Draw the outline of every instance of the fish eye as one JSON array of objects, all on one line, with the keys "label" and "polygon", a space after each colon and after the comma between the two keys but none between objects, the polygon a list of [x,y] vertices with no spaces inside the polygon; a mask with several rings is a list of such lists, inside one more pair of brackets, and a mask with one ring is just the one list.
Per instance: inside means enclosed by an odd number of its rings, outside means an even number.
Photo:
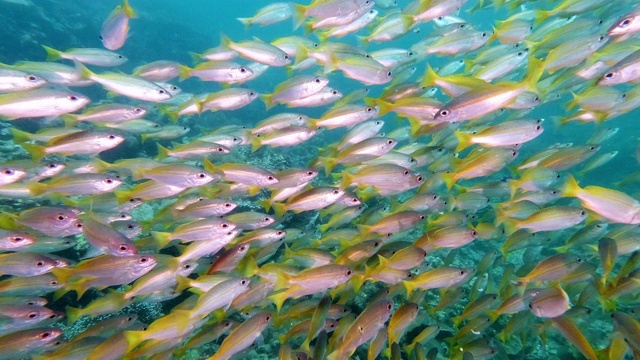
[{"label": "fish eye", "polygon": [[314,172],[310,171],[309,172],[308,170],[306,174],[310,176],[314,174]]},{"label": "fish eye", "polygon": [[57,220],[62,221],[66,219],[67,217],[62,214],[60,214],[57,216]]},{"label": "fish eye", "polygon": [[472,229],[471,234],[473,237],[477,236],[477,231],[473,230]]},{"label": "fish eye", "polygon": [[197,176],[198,178],[202,179],[206,177],[206,174],[202,173],[198,173]]},{"label": "fish eye", "polygon": [[391,145],[392,144],[395,142],[392,140],[387,140],[387,144]]},{"label": "fish eye", "polygon": [[460,275],[465,275],[466,273],[466,271],[465,270],[461,270],[460,273]]},{"label": "fish eye", "polygon": [[264,217],[263,220],[263,221],[267,222],[271,220],[272,219],[268,217]]},{"label": "fish eye", "polygon": [[30,81],[36,81],[38,78],[37,77],[33,75],[30,75],[26,78]]},{"label": "fish eye", "polygon": [[159,89],[158,92],[160,94],[164,94],[167,92],[163,89]]},{"label": "fish eye", "polygon": [[314,79],[315,83],[320,83],[321,82],[320,78],[316,78]]},{"label": "fish eye", "polygon": [[599,36],[598,40],[601,41],[605,39],[605,37],[601,35],[602,36]]},{"label": "fish eye", "polygon": [[585,211],[581,211],[580,214],[580,216],[585,216],[586,212]]},{"label": "fish eye", "polygon": [[339,192],[338,190],[334,190],[333,189],[332,194],[336,195],[340,193]]},{"label": "fish eye", "polygon": [[589,146],[589,150],[593,151],[594,150],[597,148],[595,146],[591,146],[590,148]]},{"label": "fish eye", "polygon": [[625,27],[631,23],[631,20],[627,18],[627,19],[624,20],[617,26],[621,27]]},{"label": "fish eye", "polygon": [[251,91],[247,94],[249,94],[249,96],[254,96],[255,94],[255,92]]},{"label": "fish eye", "polygon": [[74,95],[69,95],[71,96],[67,96],[67,99],[71,101],[77,101],[78,99],[78,97]]},{"label": "fish eye", "polygon": [[423,181],[423,177],[421,176],[419,176],[415,179],[419,182],[422,182]]},{"label": "fish eye", "polygon": [[392,304],[388,304],[387,307],[388,310],[391,310],[392,308]]},{"label": "fish eye", "polygon": [[272,176],[267,176],[267,180],[272,181],[276,179]]},{"label": "fish eye", "polygon": [[140,263],[145,263],[150,259],[146,257],[142,257],[137,261]]},{"label": "fish eye", "polygon": [[120,245],[118,249],[121,251],[126,251],[128,250],[128,246],[127,246],[123,244],[121,245]]},{"label": "fish eye", "polygon": [[449,111],[447,110],[441,110],[439,113],[439,115],[445,117],[449,115]]},{"label": "fish eye", "polygon": [[140,113],[144,111],[142,108],[136,107],[138,108],[134,108],[133,111],[137,113]]},{"label": "fish eye", "polygon": [[108,184],[114,183],[113,182],[113,180],[111,179],[105,179],[104,182]]},{"label": "fish eye", "polygon": [[126,227],[131,230],[132,229],[135,227],[131,224],[130,224]]},{"label": "fish eye", "polygon": [[349,276],[353,273],[352,272],[351,270],[347,270],[346,273],[347,276]]},{"label": "fish eye", "polygon": [[42,261],[38,261],[34,264],[38,267],[40,267],[44,266],[44,262]]},{"label": "fish eye", "polygon": [[121,59],[124,57],[121,55],[117,55],[117,58]]},{"label": "fish eye", "polygon": [[107,138],[110,139],[115,139],[116,137],[117,136],[110,134],[112,135],[108,135]]},{"label": "fish eye", "polygon": [[286,61],[287,60],[289,59],[289,56],[285,54],[283,57]]},{"label": "fish eye", "polygon": [[242,279],[240,283],[241,285],[245,285],[247,283],[246,279]]},{"label": "fish eye", "polygon": [[615,73],[611,72],[607,73],[604,76],[604,77],[609,79],[614,77],[615,75]]},{"label": "fish eye", "polygon": [[374,110],[372,107],[369,107],[365,110],[368,112],[370,112]]},{"label": "fish eye", "polygon": [[338,95],[338,91],[337,90],[333,90],[332,93],[334,95]]},{"label": "fish eye", "polygon": [[485,32],[484,31],[481,35],[482,38],[488,37],[486,36],[489,35]]},{"label": "fish eye", "polygon": [[6,175],[12,175],[14,174],[14,170],[10,169],[6,169],[2,172]]},{"label": "fish eye", "polygon": [[243,67],[240,67],[239,70],[241,73],[245,73],[246,71],[247,70]]},{"label": "fish eye", "polygon": [[57,166],[59,165],[52,163],[48,164],[47,163],[47,167],[51,169],[59,167]]},{"label": "fish eye", "polygon": [[392,76],[392,72],[390,71],[388,71],[387,76],[390,77]]},{"label": "fish eye", "polygon": [[51,334],[48,332],[44,332],[40,334],[39,337],[43,339],[45,339],[49,337],[50,337]]},{"label": "fish eye", "polygon": [[77,223],[76,226],[78,228],[82,228],[83,226],[83,224],[81,223]]},{"label": "fish eye", "polygon": [[403,175],[408,175],[409,173],[408,169],[407,171],[406,169],[403,173]]},{"label": "fish eye", "polygon": [[229,226],[229,224],[225,223],[221,224],[221,227],[224,228],[228,228]]},{"label": "fish eye", "polygon": [[272,315],[266,315],[265,320],[268,321],[270,320],[271,316]]},{"label": "fish eye", "polygon": [[540,124],[539,126],[538,124],[535,128],[535,130],[539,131],[541,128]]},{"label": "fish eye", "polygon": [[517,55],[519,57],[523,56],[523,52],[518,52]]},{"label": "fish eye", "polygon": [[284,231],[280,231],[282,230],[278,231],[277,230],[276,235],[284,235],[285,234]]},{"label": "fish eye", "polygon": [[230,203],[226,203],[225,202],[224,207],[230,207],[233,205]]},{"label": "fish eye", "polygon": [[171,90],[175,90],[174,91],[178,90],[178,87],[174,85],[172,85],[171,88]]},{"label": "fish eye", "polygon": [[25,239],[23,237],[17,236],[13,236],[15,237],[11,237],[11,241],[14,242],[21,242]]},{"label": "fish eye", "polygon": [[420,215],[419,219],[422,220],[424,220],[426,217],[424,215]]}]

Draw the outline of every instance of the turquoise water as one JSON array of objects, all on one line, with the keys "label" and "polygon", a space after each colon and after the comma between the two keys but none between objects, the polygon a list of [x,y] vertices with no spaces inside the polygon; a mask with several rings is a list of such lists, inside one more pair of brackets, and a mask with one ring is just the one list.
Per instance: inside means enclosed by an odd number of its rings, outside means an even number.
[{"label": "turquoise water", "polygon": [[[172,60],[192,67],[190,52],[200,53],[219,45],[221,33],[238,42],[255,37],[268,42],[293,34],[316,39],[299,29],[292,31],[291,20],[264,27],[254,26],[246,28],[235,18],[251,16],[270,2],[242,0],[204,1],[132,0],[139,17],[131,20],[131,29],[126,44],[117,51],[130,59],[125,64],[109,70],[130,74],[135,67],[157,60]],[[595,131],[604,127],[619,128],[617,135],[602,144],[596,156],[615,150],[619,153],[613,160],[577,179],[581,186],[596,185],[624,192],[634,198],[638,197],[637,177],[623,183],[617,183],[638,171],[638,109],[607,120],[602,124],[574,122],[561,126],[556,119],[572,115],[566,104],[573,98],[571,91],[582,92],[584,88],[560,89],[557,101],[544,103],[520,117],[543,120],[544,133],[518,149],[518,158],[500,172],[470,180],[461,180],[451,193],[442,184],[428,190],[452,202],[467,189],[488,182],[519,178],[522,172],[515,168],[523,160],[558,143],[586,144]],[[102,23],[118,1],[100,1],[0,0],[0,62],[8,65],[23,61],[46,61],[42,44],[57,49],[102,47],[99,34]],[[529,314],[528,325],[503,342],[498,335],[513,315],[504,315],[485,329],[474,330],[475,338],[486,339],[494,351],[486,357],[478,354],[475,358],[528,359],[580,359],[585,357],[546,320]],[[584,297],[585,290],[602,274],[596,238],[570,249],[570,253],[593,265],[593,277],[573,283],[559,281],[576,311],[570,316],[596,351],[609,347],[614,329],[610,316],[612,310],[597,291]],[[446,291],[430,290],[412,300],[422,308],[399,344],[404,348],[427,325],[442,325],[438,337],[423,344],[427,351],[436,348],[437,358],[463,358],[456,348],[467,344],[450,339],[461,331],[450,320],[465,309],[482,274],[464,284],[464,294],[448,307],[432,312]],[[265,147],[253,153],[247,145],[234,148],[230,154],[213,159],[217,165],[233,162],[252,164],[272,171],[308,166],[332,143],[339,141],[346,131],[342,129],[322,130],[313,138],[296,146],[273,148]],[[288,111],[299,112],[312,118],[320,118],[331,106],[289,109],[281,105],[267,111],[262,101],[258,100],[238,110],[211,112],[181,117],[178,124],[192,128],[188,134],[174,141],[190,143],[198,136],[227,125],[253,127],[268,116]],[[317,227],[329,218],[320,219],[316,210],[278,217],[262,208],[258,202],[269,197],[271,191],[264,189],[256,196],[231,197],[241,211],[261,211],[277,217],[273,227],[302,229],[305,235],[287,242],[292,250],[311,246],[341,254],[347,246],[319,245],[314,241],[323,235]],[[499,256],[486,273],[490,284],[485,287],[497,292],[507,266],[513,266],[522,277],[541,260],[556,253],[555,247],[563,245],[570,236],[583,227],[582,224],[548,232],[550,244],[513,252],[502,261]],[[486,239],[479,239],[455,249],[439,249],[429,252],[424,263],[412,269],[412,276],[443,265],[474,269],[486,254],[500,249],[507,237],[498,230]],[[62,328],[64,341],[73,341],[73,337],[98,321],[122,313],[135,313],[141,323],[148,324],[169,314],[175,307],[185,303],[191,294],[185,291],[172,299],[158,303],[143,300],[94,319],[84,318],[71,325],[64,319],[46,326]],[[408,301],[403,285],[388,286],[379,281],[369,281],[357,292],[345,287],[325,291],[332,295],[333,303],[346,305],[356,317],[370,304],[371,297],[383,289],[399,289],[392,298],[396,308]],[[1,122],[2,162],[31,158],[14,140],[8,129],[13,127],[29,132],[63,126],[60,122],[26,118]],[[171,140],[141,141],[138,135],[126,134],[126,141],[117,147],[101,153],[99,158],[110,163],[121,159],[154,158],[157,154],[157,143],[171,147]],[[297,323],[310,317],[302,315],[290,323],[269,325],[255,345],[241,356],[253,359],[275,359],[281,348],[277,339]],[[459,15],[480,30],[491,31],[491,26],[510,15],[506,9],[490,9],[468,14],[475,1],[468,1]],[[427,231],[439,227],[438,219],[445,218],[450,211],[446,207],[442,212],[426,211],[427,223],[417,225],[385,244],[389,249],[398,244],[409,245]],[[43,293],[51,310],[64,311],[67,306],[85,308],[106,291],[93,289],[79,299],[71,292],[55,300],[53,292]],[[271,67],[260,77],[237,87],[248,88],[265,95],[291,76],[285,68]],[[400,38],[389,42],[370,44],[364,49],[369,52],[390,47],[409,48],[435,30],[431,23],[423,23]],[[1,211],[13,214],[42,205],[53,206],[62,204],[59,196],[38,198],[0,198]],[[387,85],[365,85],[336,71],[327,75],[331,86],[346,94],[367,87],[371,98],[378,98]],[[497,45],[497,41],[472,53],[449,56],[430,55],[412,65],[418,69],[409,81],[420,81],[427,64],[436,69],[458,59],[473,59],[481,50]],[[493,224],[495,209],[510,201],[508,195],[488,198],[491,205],[476,212],[468,211],[463,225]],[[149,201],[131,213],[134,221],[149,221],[165,206],[181,196]],[[99,85],[72,88],[92,99],[92,105],[116,101],[133,104],[142,102],[124,97],[110,98]],[[385,208],[393,201],[405,201],[415,195],[415,189],[397,196],[373,196],[365,202],[375,215],[385,214]],[[184,81],[170,80],[187,92],[196,94],[223,90],[220,84],[191,78]],[[635,290],[615,301],[617,310],[631,315],[638,324],[638,286]],[[263,299],[244,309],[245,314],[231,310],[222,316],[241,322],[259,310],[276,311],[272,303]],[[177,358],[205,358],[217,352],[222,338],[208,345],[191,349]],[[392,112],[382,116],[385,134],[406,127],[409,123]],[[56,253],[74,262],[82,260],[88,247],[80,234],[76,237],[83,245]],[[632,0],[617,8],[595,13],[608,24],[631,9]],[[146,103],[151,112],[146,118],[164,126],[172,123],[153,103]],[[284,248],[280,247],[257,264],[285,264]],[[360,275],[378,263],[374,253],[363,261],[353,264],[352,269]],[[435,135],[399,140],[402,146],[412,142],[448,147],[452,142],[432,143]],[[178,221],[170,218],[150,225],[153,230],[170,231]],[[324,175],[320,166],[320,175],[312,183],[313,187],[334,185],[334,177]],[[140,251],[179,256],[183,247],[172,246],[159,250]],[[287,300],[283,313],[298,301],[306,299],[320,300],[324,290],[303,298]],[[534,2],[527,7],[550,9],[568,1]],[[577,173],[585,163],[560,172],[562,181],[553,187],[559,189],[568,175]],[[512,109],[488,124],[494,125],[518,116]],[[562,198],[546,205],[581,205],[575,198]],[[629,258],[631,251],[616,257],[614,275]],[[228,272],[234,276],[247,276],[244,262]],[[204,256],[196,273],[206,273],[211,259]],[[367,345],[362,345],[351,358],[366,359]],[[176,340],[177,348],[200,330],[197,326],[192,332]],[[340,41],[363,47],[353,33]],[[425,167],[412,170],[431,178],[438,176]],[[361,217],[342,228],[372,223]],[[134,240],[139,244],[150,235],[147,228]],[[322,74],[322,67],[314,66],[303,74]],[[265,282],[259,269],[252,278],[257,283]],[[435,97],[444,103],[451,99],[440,91]],[[638,85],[625,84],[616,88],[627,92]],[[505,291],[496,294],[502,301],[513,294]],[[589,221],[609,222],[591,213]],[[294,350],[301,344],[300,338],[288,343]],[[355,165],[335,169],[336,176],[343,170],[355,169]],[[593,15],[587,11],[577,14],[578,18],[587,18]],[[620,229],[623,225],[611,222],[609,230]],[[73,158],[54,155],[47,158],[68,160]],[[140,183],[126,178],[125,186]],[[330,347],[341,343],[336,339],[328,341]],[[454,141],[446,156],[453,157]],[[542,281],[538,286],[546,288],[553,285]],[[398,0],[400,8],[406,6],[408,1]],[[352,246],[356,241],[350,237],[345,243]],[[236,59],[238,63],[247,64],[250,60]],[[108,70],[91,67],[96,73]],[[252,251],[256,253],[261,249],[252,245]],[[505,281],[511,283],[517,280],[515,276]],[[161,358],[171,358],[170,350]],[[393,10],[379,8],[383,14]],[[520,75],[507,80],[520,80]]]}]

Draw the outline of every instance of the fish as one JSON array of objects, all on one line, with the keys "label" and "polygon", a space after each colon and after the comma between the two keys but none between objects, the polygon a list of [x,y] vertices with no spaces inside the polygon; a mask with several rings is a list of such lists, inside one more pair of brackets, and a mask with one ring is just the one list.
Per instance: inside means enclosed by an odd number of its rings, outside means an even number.
[{"label": "fish", "polygon": [[129,19],[137,17],[137,14],[129,4],[127,0],[123,0],[122,6],[117,6],[111,13],[102,25],[99,38],[102,42],[104,47],[109,50],[118,50],[125,44],[129,30]]},{"label": "fish", "polygon": [[53,61],[63,59],[72,60],[80,63],[104,67],[115,67],[124,64],[128,59],[122,55],[108,50],[92,48],[75,48],[69,49],[63,52],[46,46],[43,47],[47,53],[47,61]]},{"label": "fish", "polygon": [[77,111],[91,102],[89,98],[79,93],[66,90],[51,89],[44,87],[26,91],[22,91],[0,94],[0,117],[6,120],[14,120],[23,118],[44,117],[57,116]]}]

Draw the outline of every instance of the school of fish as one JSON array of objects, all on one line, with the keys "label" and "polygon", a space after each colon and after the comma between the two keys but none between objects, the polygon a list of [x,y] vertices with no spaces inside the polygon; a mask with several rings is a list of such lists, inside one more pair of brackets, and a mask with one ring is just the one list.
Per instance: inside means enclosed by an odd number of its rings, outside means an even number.
[{"label": "school of fish", "polygon": [[[637,144],[636,134],[622,134],[613,124],[618,117],[638,118],[640,101],[640,5],[634,0],[314,0],[309,4],[269,2],[257,12],[240,19],[246,32],[221,34],[219,44],[207,50],[191,49],[195,65],[162,58],[125,73],[117,68],[128,60],[121,52],[140,14],[126,0],[104,18],[99,36],[104,48],[55,49],[43,43],[43,58],[0,65],[0,118],[25,156],[0,163],[0,195],[12,206],[0,214],[0,359],[228,359],[232,358],[301,359],[475,359],[582,358],[591,359],[640,359],[640,202],[634,197],[640,177],[635,159],[611,176],[607,186],[594,186],[589,179],[629,149],[613,143]],[[263,101],[265,110],[253,115],[253,124],[210,121],[222,112],[240,109]],[[573,125],[591,135],[577,144],[555,137],[555,145],[539,142],[543,131],[555,131]],[[253,90],[251,81],[280,67],[289,75],[266,94]],[[269,41],[261,39],[271,24],[292,22],[294,32]],[[177,85],[191,77],[208,84],[212,92],[193,94]],[[155,155],[112,150],[132,142],[156,145]],[[464,20],[479,12],[498,17],[492,30]],[[553,102],[567,111],[543,120],[535,110]],[[397,45],[407,33],[422,39],[409,47]],[[83,94],[89,86],[102,94],[101,99]],[[110,150],[119,157],[107,162],[100,154]],[[310,109],[323,112],[317,119],[309,115]]]}]

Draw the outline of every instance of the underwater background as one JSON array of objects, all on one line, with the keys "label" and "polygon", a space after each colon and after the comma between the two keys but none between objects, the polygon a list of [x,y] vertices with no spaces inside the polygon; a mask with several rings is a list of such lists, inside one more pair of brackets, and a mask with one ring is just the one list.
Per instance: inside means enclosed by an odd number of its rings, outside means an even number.
[{"label": "underwater background", "polygon": [[[544,79],[554,75],[546,71],[537,82],[541,101],[528,110],[501,109],[482,117],[431,129],[432,122],[419,120],[418,132],[393,108],[374,119],[384,120],[382,132],[402,146],[443,148],[443,153],[409,170],[425,176],[421,185],[388,195],[362,185],[350,191],[366,209],[336,228],[352,230],[331,238],[333,229],[319,227],[347,206],[326,206],[279,213],[263,206],[274,190],[268,185],[237,193],[219,185],[239,183],[224,172],[224,163],[249,164],[275,173],[287,169],[312,168],[319,173],[310,187],[334,187],[343,190],[344,172],[355,174],[366,160],[336,166],[328,175],[317,157],[338,157],[330,148],[347,134],[350,126],[320,129],[309,139],[298,144],[252,149],[249,131],[270,116],[291,111],[319,120],[336,104],[295,108],[279,104],[267,109],[260,99],[234,110],[219,110],[179,116],[177,123],[191,131],[171,139],[155,139],[125,130],[115,131],[126,139],[116,147],[90,155],[48,154],[45,160],[67,163],[67,172],[96,158],[111,164],[123,159],[158,159],[158,144],[171,149],[225,127],[224,135],[242,137],[242,144],[231,143],[228,154],[210,156],[211,168],[202,159],[171,159],[164,164],[189,164],[219,175],[213,183],[144,201],[125,213],[140,230],[132,239],[139,253],[179,258],[189,241],[154,244],[151,232],[171,232],[185,220],[162,214],[176,202],[193,196],[233,201],[237,206],[232,213],[255,212],[273,217],[266,225],[248,224],[237,237],[262,228],[283,229],[290,235],[271,243],[254,242],[246,254],[232,260],[222,273],[234,279],[249,277],[253,287],[271,283],[271,289],[237,309],[225,302],[201,318],[179,321],[177,336],[145,337],[141,324],[174,327],[174,319],[161,320],[176,309],[188,314],[204,293],[174,276],[162,294],[145,294],[120,305],[100,304],[96,314],[69,321],[68,308],[87,308],[112,292],[127,292],[132,282],[90,289],[79,299],[63,279],[79,282],[85,275],[52,271],[61,283],[57,288],[28,293],[7,291],[6,281],[19,276],[2,270],[0,298],[41,296],[59,317],[12,329],[17,319],[0,311],[0,338],[31,329],[61,329],[57,341],[38,344],[36,340],[10,340],[34,349],[14,356],[9,345],[0,345],[0,358],[112,358],[92,350],[111,339],[115,358],[202,359],[215,355],[229,332],[214,327],[230,319],[236,326],[268,311],[274,317],[263,330],[234,335],[248,342],[235,348],[236,356],[252,359],[309,359],[324,346],[328,358],[549,359],[633,359],[640,354],[639,326],[640,282],[638,255],[640,236],[635,217],[626,223],[603,216],[597,205],[586,205],[565,189],[570,176],[582,186],[601,186],[638,199],[639,110],[597,112],[598,121],[564,121],[582,110],[569,102],[596,86],[597,77],[564,83],[548,91]],[[237,43],[256,37],[268,43],[292,34],[320,41],[302,27],[293,30],[291,19],[265,26],[245,26],[236,18],[249,18],[271,2],[256,0],[131,0],[137,16],[131,19],[126,45],[115,51],[129,58],[123,65],[101,68],[89,66],[97,75],[112,71],[131,75],[137,67],[164,59],[195,68],[192,55],[220,45],[222,34]],[[0,63],[10,66],[25,61],[48,61],[43,45],[59,50],[103,47],[99,36],[103,23],[120,1],[0,0]],[[460,1],[462,8],[449,14],[461,17],[475,29],[490,33],[509,17],[532,10],[566,9],[543,19],[529,18],[533,30],[559,18],[602,19],[601,28],[588,30],[581,28],[566,38],[522,42],[533,57],[543,60],[550,51],[539,44],[557,41],[556,45],[603,33],[638,4],[634,1],[468,1]],[[439,174],[462,172],[469,163],[459,162],[475,150],[456,150],[455,130],[478,131],[516,119],[544,119],[542,134],[517,147],[517,157],[493,172],[459,180],[450,190]],[[323,76],[344,95],[368,89],[353,104],[386,107],[380,100],[385,89],[398,83],[366,84],[318,64],[295,72],[286,66],[270,66],[263,75],[242,84],[225,84],[193,78],[168,80],[190,94],[212,93],[233,87],[267,94],[298,74]],[[558,181],[532,177],[537,190],[519,189],[518,194],[556,190],[554,197],[520,210],[527,214],[503,215],[516,204],[507,184],[524,176],[523,161],[547,149],[589,145],[594,133],[612,128],[613,137],[602,141],[594,157],[577,160],[575,165],[557,165]],[[22,212],[43,206],[76,208],[90,215],[96,194],[68,195],[49,188],[44,194],[12,195],[0,187],[0,210],[5,214],[0,226],[5,231],[23,231],[37,238],[44,235],[19,220]],[[353,273],[343,282],[288,298],[278,313],[273,296],[308,285],[294,285],[313,267],[309,256],[289,253],[308,248],[319,249],[338,259],[324,266],[347,266]],[[0,120],[0,165],[33,158],[11,129],[29,132],[70,126],[51,116]],[[396,271],[383,278],[384,263],[401,249],[420,247],[416,240],[448,226],[474,230],[473,241],[446,239],[448,245],[425,246],[423,258],[399,277]],[[495,40],[476,49],[450,55],[422,54],[408,64],[416,69],[403,83],[422,83],[428,65],[437,71],[457,60],[467,63],[454,72],[464,77],[474,77],[474,61],[484,51],[501,43]],[[409,49],[438,31],[432,20],[407,28],[404,35],[389,41],[365,43],[355,35],[368,35],[375,25],[327,42],[344,42],[366,53],[389,48]],[[160,103],[108,95],[100,85],[68,87],[92,99],[87,107],[114,102],[146,107],[146,118],[162,126],[172,126],[171,110]],[[526,307],[513,312],[495,313],[509,299],[533,289],[561,289],[562,296],[543,306],[566,306],[559,321],[531,313],[528,305],[536,295],[523,300]],[[528,216],[551,206],[573,206],[589,211],[577,225],[555,221],[552,230],[523,225]],[[405,282],[435,268],[475,269],[465,282],[426,288],[407,291]],[[82,261],[100,256],[81,232],[67,236],[77,242],[74,247],[40,253],[61,256],[72,270]],[[554,264],[557,275],[523,284],[518,282],[546,259],[560,253],[570,254],[588,268]],[[355,321],[379,324],[370,337],[352,340],[364,345],[350,349],[347,340],[333,338],[326,322],[347,334],[358,330],[349,326]],[[124,182],[117,190],[132,189],[146,177],[134,178],[136,163],[122,167],[101,167],[99,173],[117,173]],[[210,276],[208,269],[221,256],[222,250],[193,259],[199,266],[186,274],[189,279]],[[413,6],[427,8],[431,2],[400,0],[374,5],[380,16]],[[505,251],[505,241],[522,228],[545,238]],[[310,324],[296,336],[282,337],[304,321],[320,325],[309,350],[300,349]],[[439,197],[437,201],[414,210],[398,205],[426,193]],[[332,305],[345,307],[347,316],[313,312],[328,294]],[[370,230],[386,217],[405,211],[407,217],[390,227],[399,231]],[[96,324],[127,315],[94,334],[80,347],[77,336]],[[491,83],[519,83],[533,70],[521,68]],[[606,231],[575,240],[571,236],[594,224],[606,224]],[[221,337],[192,346],[189,339],[216,328]],[[616,151],[612,158],[592,170],[581,172],[592,158]],[[394,310],[413,302],[419,310],[393,322]],[[387,315],[364,311],[385,300],[394,304]],[[619,243],[613,255],[598,247],[604,237]],[[457,97],[438,91],[433,97],[445,105]],[[438,328],[416,346],[416,337],[430,326]],[[585,63],[565,67],[560,74],[573,76]],[[630,95],[638,85],[633,81],[615,88]],[[396,348],[383,339],[399,328]],[[639,42],[637,33],[624,43],[635,52]],[[113,130],[79,121],[78,129]],[[610,55],[606,46],[584,58]],[[591,3],[595,7],[572,11],[572,4]],[[367,355],[378,339],[381,355]],[[376,249],[353,247],[374,240]],[[240,57],[232,61],[245,65],[253,60]],[[34,189],[27,177],[21,181],[27,189]],[[612,319],[612,313],[629,316],[623,320]],[[607,261],[613,262],[606,275],[602,270]],[[16,165],[28,171],[37,164]],[[626,204],[640,212],[638,201]],[[631,100],[626,95],[612,108]],[[482,194],[482,198],[462,196],[469,193]],[[341,64],[342,58],[333,54],[335,63]],[[580,156],[570,154],[566,164]],[[231,239],[225,249],[237,246]],[[460,323],[452,318],[465,314]]]}]

